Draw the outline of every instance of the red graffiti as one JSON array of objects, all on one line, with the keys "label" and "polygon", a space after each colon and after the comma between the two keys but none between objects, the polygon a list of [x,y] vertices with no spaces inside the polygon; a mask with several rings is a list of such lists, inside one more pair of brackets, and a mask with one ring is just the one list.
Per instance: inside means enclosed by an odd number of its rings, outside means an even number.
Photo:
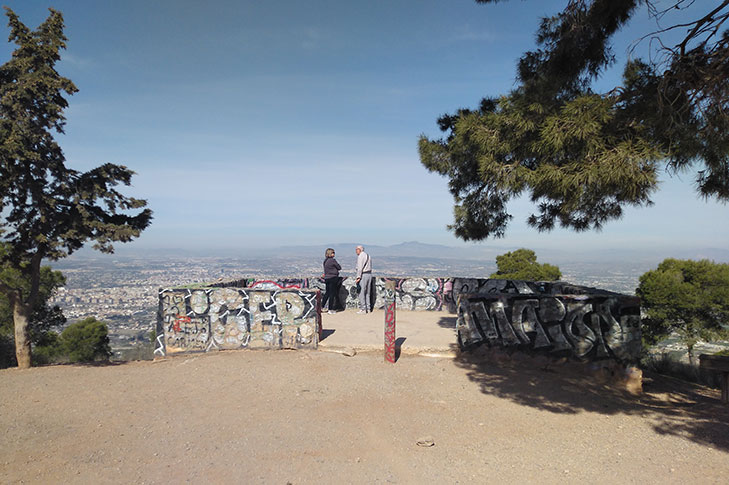
[{"label": "red graffiti", "polygon": [[323,336],[323,324],[321,312],[321,292],[317,290],[316,295],[316,300],[317,322],[319,340],[321,340]]},{"label": "red graffiti", "polygon": [[181,328],[180,324],[183,323],[189,323],[191,322],[191,318],[183,315],[177,315],[173,324],[173,330],[176,332],[181,332]]},{"label": "red graffiti", "polygon": [[396,351],[395,353],[396,332],[395,309],[395,302],[393,301],[387,305],[385,315],[385,330],[384,334],[385,354],[385,360],[391,363],[395,363]]}]

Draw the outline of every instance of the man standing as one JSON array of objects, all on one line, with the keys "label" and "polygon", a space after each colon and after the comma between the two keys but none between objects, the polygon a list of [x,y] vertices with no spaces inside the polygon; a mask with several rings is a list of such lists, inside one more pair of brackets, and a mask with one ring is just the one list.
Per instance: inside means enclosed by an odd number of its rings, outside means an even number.
[{"label": "man standing", "polygon": [[372,270],[371,260],[369,256],[364,250],[364,246],[360,245],[356,247],[357,260],[356,265],[356,282],[361,288],[359,295],[359,311],[356,313],[361,314],[370,312],[372,308],[371,304]]}]

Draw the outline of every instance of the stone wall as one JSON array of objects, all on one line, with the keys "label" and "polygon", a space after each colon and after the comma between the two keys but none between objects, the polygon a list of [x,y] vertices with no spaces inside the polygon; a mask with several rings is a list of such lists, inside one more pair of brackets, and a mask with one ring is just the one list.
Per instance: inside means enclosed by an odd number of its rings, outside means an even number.
[{"label": "stone wall", "polygon": [[[395,281],[396,309],[403,310],[450,311],[458,314],[456,327],[459,346],[465,350],[484,345],[573,357],[585,361],[615,360],[628,364],[638,361],[641,346],[640,323],[640,303],[638,298],[562,282],[538,282],[486,279],[452,278],[374,278],[374,308],[384,309],[385,281]],[[322,278],[297,278],[275,279],[245,278],[202,288],[160,290],[156,355],[165,355],[170,352],[252,348],[317,348],[321,323],[321,293],[326,289]],[[358,307],[354,278],[344,278],[340,298],[349,309]]]},{"label": "stone wall", "polygon": [[612,359],[628,364],[638,362],[641,346],[640,319],[640,302],[638,298],[610,292],[560,283],[540,283],[500,280],[456,280],[454,282],[454,295],[458,300],[456,329],[459,345],[463,350],[486,345],[567,356],[594,361]]},{"label": "stone wall", "polygon": [[171,353],[197,351],[205,352],[213,350],[261,348],[270,349],[297,348],[317,348],[321,323],[319,291],[308,289],[207,287],[190,289],[163,289],[159,291],[159,305],[157,323],[157,341],[154,352],[155,356],[164,356]]}]

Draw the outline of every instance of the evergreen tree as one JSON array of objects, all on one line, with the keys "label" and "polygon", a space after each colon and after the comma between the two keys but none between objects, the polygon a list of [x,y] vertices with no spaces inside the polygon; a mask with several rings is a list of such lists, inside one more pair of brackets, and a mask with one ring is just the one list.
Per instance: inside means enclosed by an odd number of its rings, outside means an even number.
[{"label": "evergreen tree", "polygon": [[[660,12],[651,0],[567,0],[565,9],[554,17],[543,19],[537,35],[539,49],[525,53],[518,63],[518,86],[506,96],[483,99],[478,109],[462,109],[437,121],[446,138],[433,140],[421,135],[419,143],[420,160],[427,169],[446,176],[455,201],[453,231],[463,240],[480,240],[490,237],[503,237],[511,216],[506,209],[510,199],[527,193],[538,209],[526,222],[539,230],[551,230],[556,224],[579,231],[601,228],[604,223],[621,217],[624,206],[650,206],[652,193],[657,189],[659,171],[663,166],[669,173],[694,170],[697,189],[702,196],[729,201],[729,74],[729,32],[723,26],[729,17],[729,0],[711,4],[674,0],[673,8],[692,12],[703,7],[696,20],[646,35],[660,39],[668,31],[681,27],[687,32],[677,45],[644,41],[662,48],[650,53],[650,62],[632,58],[624,67],[622,85],[602,94],[592,90],[593,83],[615,60],[609,39],[644,6],[653,17],[663,18],[670,9]],[[499,0],[476,0],[480,3],[494,3]]]},{"label": "evergreen tree", "polygon": [[115,187],[119,184],[129,185],[133,172],[123,166],[108,163],[86,172],[78,172],[66,166],[64,154],[54,139],[53,132],[63,133],[65,121],[63,110],[68,106],[64,94],[71,95],[77,91],[76,85],[56,71],[55,65],[66,42],[62,13],[52,9],[47,19],[34,31],[29,30],[11,9],[6,8],[10,31],[9,40],[17,45],[11,59],[0,67],[0,223],[0,241],[7,244],[8,250],[0,262],[16,270],[29,285],[27,290],[11,281],[0,280],[0,290],[7,298],[13,310],[15,344],[18,367],[29,367],[31,362],[29,326],[35,306],[40,299],[41,262],[65,257],[83,246],[86,241],[94,241],[94,248],[104,252],[113,252],[113,242],[127,242],[137,236],[151,222],[151,211],[145,208],[146,201],[123,196]]},{"label": "evergreen tree", "polygon": [[532,281],[555,281],[561,279],[561,272],[558,267],[550,264],[541,264],[537,262],[537,256],[533,250],[522,248],[512,252],[508,252],[502,255],[496,257],[497,271],[488,278],[499,279],[525,280]]},{"label": "evergreen tree", "polygon": [[697,261],[672,259],[665,259],[657,268],[642,275],[635,295],[640,296],[643,313],[642,324],[643,336],[647,344],[653,344],[673,332],[677,332],[688,348],[690,361],[693,361],[693,348],[699,340],[707,341],[713,339],[729,338],[729,264],[719,264],[706,260]]}]

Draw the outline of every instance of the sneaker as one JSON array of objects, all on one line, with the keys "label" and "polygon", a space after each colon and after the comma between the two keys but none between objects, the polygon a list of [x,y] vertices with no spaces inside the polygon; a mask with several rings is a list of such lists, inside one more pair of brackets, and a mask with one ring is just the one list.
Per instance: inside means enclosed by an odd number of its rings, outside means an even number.
[{"label": "sneaker", "polygon": [[337,312],[333,310],[329,310],[328,313],[329,314],[334,314]]},{"label": "sneaker", "polygon": [[357,314],[366,314],[367,312],[363,310],[359,310],[358,309]]}]

